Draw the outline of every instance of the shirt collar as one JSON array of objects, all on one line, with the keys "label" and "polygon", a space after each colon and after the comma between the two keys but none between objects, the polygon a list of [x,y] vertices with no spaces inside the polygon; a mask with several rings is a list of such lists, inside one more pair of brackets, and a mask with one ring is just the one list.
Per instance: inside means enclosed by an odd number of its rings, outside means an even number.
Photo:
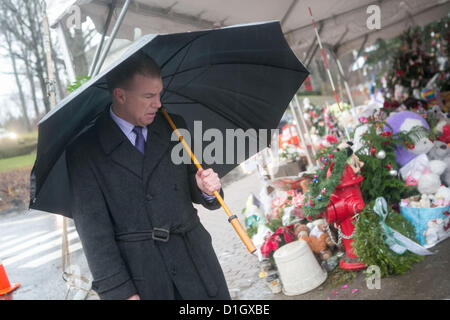
[{"label": "shirt collar", "polygon": [[119,117],[113,112],[112,107],[111,105],[110,107],[110,114],[112,118],[121,129],[121,130],[127,134],[131,133],[134,128],[134,125],[123,119]]}]

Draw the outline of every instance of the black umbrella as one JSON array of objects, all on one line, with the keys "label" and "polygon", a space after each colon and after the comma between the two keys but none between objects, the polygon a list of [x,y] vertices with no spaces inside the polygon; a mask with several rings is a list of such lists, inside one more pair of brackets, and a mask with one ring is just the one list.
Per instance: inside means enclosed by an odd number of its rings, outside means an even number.
[{"label": "black umbrella", "polygon": [[[275,129],[290,101],[309,73],[292,52],[283,35],[279,22],[264,23],[195,32],[161,35],[148,35],[133,45],[124,56],[105,71],[89,81],[58,104],[40,122],[38,128],[38,139],[37,158],[31,173],[30,200],[30,208],[69,216],[67,205],[69,201],[69,185],[65,157],[65,147],[95,122],[96,118],[111,104],[112,100],[105,83],[105,75],[132,54],[141,49],[156,61],[161,68],[164,88],[161,98],[162,105],[169,112],[181,115],[185,119],[189,129],[193,132],[194,120],[202,120],[202,129],[216,128],[223,132],[227,129]],[[235,167],[238,163],[207,165],[223,176]],[[247,152],[246,158],[253,156]]]}]

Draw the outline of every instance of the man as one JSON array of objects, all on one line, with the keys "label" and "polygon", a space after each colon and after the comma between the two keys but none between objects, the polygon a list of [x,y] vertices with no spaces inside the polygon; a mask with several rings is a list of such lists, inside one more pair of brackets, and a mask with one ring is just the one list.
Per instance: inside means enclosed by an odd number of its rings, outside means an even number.
[{"label": "man", "polygon": [[[71,213],[82,243],[93,278],[92,286],[102,299],[230,299],[223,273],[212,246],[210,236],[199,220],[192,202],[201,204],[208,209],[216,209],[221,206],[212,194],[221,187],[218,175],[211,169],[197,171],[192,164],[175,165],[170,158],[172,148],[178,143],[171,141],[172,130],[167,121],[158,110],[161,106],[160,95],[163,89],[161,75],[158,65],[143,52],[138,52],[107,74],[107,84],[114,100],[91,127],[72,143],[66,153],[67,164],[71,185]],[[179,128],[187,128],[182,117],[172,115],[172,119]]]}]

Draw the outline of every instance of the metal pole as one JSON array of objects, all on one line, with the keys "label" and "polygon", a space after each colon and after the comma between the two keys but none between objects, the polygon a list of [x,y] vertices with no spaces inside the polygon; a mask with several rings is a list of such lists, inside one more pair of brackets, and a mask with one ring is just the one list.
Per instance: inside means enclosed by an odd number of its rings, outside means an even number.
[{"label": "metal pole", "polygon": [[339,59],[335,53],[333,51],[333,56],[335,60],[344,83],[344,85],[346,89],[350,104],[351,104],[352,109],[352,114],[354,118],[356,117],[356,113],[354,104],[350,89],[349,85],[348,84],[347,79],[344,73],[344,71],[341,64]]},{"label": "metal pole", "polygon": [[125,16],[128,9],[129,3],[130,5],[131,0],[126,0],[126,1],[115,24],[104,50],[103,51],[99,59],[99,62],[95,68],[94,72],[93,72],[92,76],[96,76],[99,72],[104,62],[117,33]]},{"label": "metal pole", "polygon": [[76,76],[75,74],[73,65],[66,39],[61,22],[60,21],[57,25],[57,29],[58,35],[60,39],[64,61],[68,76],[70,82],[72,83],[76,80]]},{"label": "metal pole", "polygon": [[311,151],[314,158],[316,157],[316,154],[313,141],[307,126],[305,121],[304,119],[304,115],[300,105],[298,101],[298,99],[296,95],[294,95],[294,100],[296,104],[300,119],[302,124],[305,129],[307,137],[311,144]]},{"label": "metal pole", "polygon": [[308,150],[306,141],[302,131],[299,124],[300,124],[297,115],[293,106],[292,101],[289,105],[291,111],[293,115],[296,122],[296,128],[297,130],[303,145],[304,145],[308,162],[310,165],[314,165],[310,154]]},{"label": "metal pole", "polygon": [[109,10],[106,22],[104,28],[103,32],[99,45],[97,46],[93,61],[92,62],[88,75],[92,77],[94,71],[97,65],[98,59],[103,46],[104,41],[105,37],[110,25],[112,15],[115,8],[116,2],[116,0],[114,0],[114,2],[109,5]]},{"label": "metal pole", "polygon": [[48,81],[47,86],[48,84],[48,92],[50,103],[50,107],[53,108],[56,104],[56,95],[54,67],[53,65],[51,45],[50,32],[48,20],[47,16],[45,15],[42,22],[43,26],[44,36],[44,47],[46,55],[47,65]]}]

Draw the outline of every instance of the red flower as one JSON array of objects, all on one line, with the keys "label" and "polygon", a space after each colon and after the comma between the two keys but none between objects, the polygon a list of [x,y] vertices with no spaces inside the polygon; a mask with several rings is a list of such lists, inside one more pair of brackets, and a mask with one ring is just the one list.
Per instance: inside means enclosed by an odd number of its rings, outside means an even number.
[{"label": "red flower", "polygon": [[384,137],[388,137],[392,135],[393,134],[389,131],[387,131],[380,134],[380,135]]},{"label": "red flower", "polygon": [[330,144],[334,144],[339,142],[338,141],[336,137],[332,135],[328,135],[326,138],[326,139]]},{"label": "red flower", "polygon": [[278,249],[278,243],[273,236],[268,237],[260,249],[262,255],[266,258],[268,258],[268,257],[272,251],[274,251]]}]

